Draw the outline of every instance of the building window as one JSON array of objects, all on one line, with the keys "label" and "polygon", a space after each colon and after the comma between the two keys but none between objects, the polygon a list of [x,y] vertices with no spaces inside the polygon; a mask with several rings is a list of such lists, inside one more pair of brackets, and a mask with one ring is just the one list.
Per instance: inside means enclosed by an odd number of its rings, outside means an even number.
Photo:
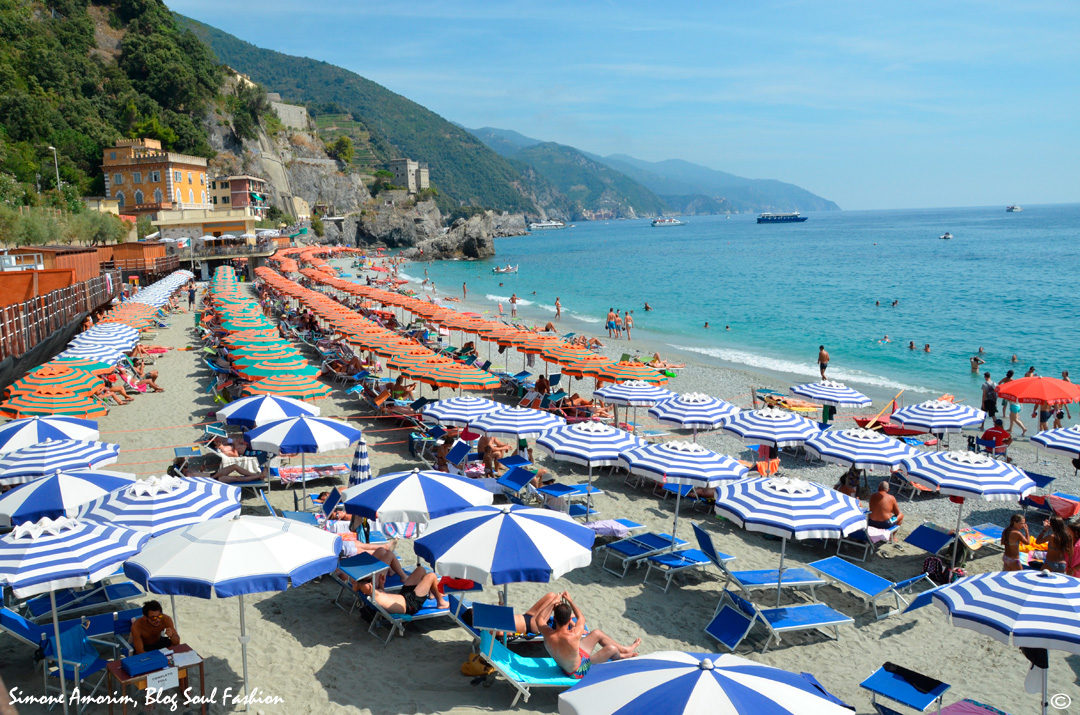
[{"label": "building window", "polygon": [[221,197],[222,203],[226,204],[230,203],[230,197],[226,195]]},{"label": "building window", "polygon": [[218,198],[217,196],[213,196],[212,198],[212,202],[215,206],[218,202]]},{"label": "building window", "polygon": [[144,204],[144,193],[140,190],[136,190],[134,194],[134,200],[136,205]]},{"label": "building window", "polygon": [[202,191],[200,195],[201,197],[201,203],[205,205],[207,202],[206,196],[206,192]]},{"label": "building window", "polygon": [[189,202],[190,204],[194,204],[194,194],[192,189],[189,189]]},{"label": "building window", "polygon": [[204,175],[200,173],[199,176],[200,182],[198,182],[202,185],[205,185],[206,181],[205,173]]},{"label": "building window", "polygon": [[161,189],[155,189],[154,194],[154,199],[155,203],[160,204],[163,202],[163,195]]},{"label": "building window", "polygon": [[113,152],[110,152],[110,160],[115,160],[117,156],[115,151],[111,151]]},{"label": "building window", "polygon": [[161,171],[154,171],[150,173],[150,182],[161,182]]},{"label": "building window", "polygon": [[182,179],[182,172],[178,171],[173,171],[174,175],[173,178],[175,182],[180,182]]},{"label": "building window", "polygon": [[133,183],[138,184],[142,183],[142,176],[141,172],[133,172],[132,179]]},{"label": "building window", "polygon": [[216,181],[213,181],[213,179],[210,183],[210,187],[212,190],[217,188]]},{"label": "building window", "polygon": [[189,171],[187,174],[187,179],[189,184],[193,183],[192,173]]},{"label": "building window", "polygon": [[116,194],[117,203],[119,208],[123,208],[125,205],[125,197],[123,191],[117,191]]},{"label": "building window", "polygon": [[121,173],[116,173],[113,177],[113,185],[123,185],[123,177]]},{"label": "building window", "polygon": [[177,204],[183,203],[182,202],[182,197],[181,192],[179,188],[177,188],[175,192],[175,200]]}]

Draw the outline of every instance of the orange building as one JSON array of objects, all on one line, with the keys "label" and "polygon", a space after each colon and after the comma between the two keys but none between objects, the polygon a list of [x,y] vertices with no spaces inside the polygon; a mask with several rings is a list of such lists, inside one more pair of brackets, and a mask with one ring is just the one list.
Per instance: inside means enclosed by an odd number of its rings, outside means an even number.
[{"label": "orange building", "polygon": [[115,146],[104,148],[102,169],[105,177],[106,197],[117,201],[120,214],[155,214],[162,210],[211,209],[207,173],[206,158],[164,151],[159,140],[147,139],[120,139]]}]

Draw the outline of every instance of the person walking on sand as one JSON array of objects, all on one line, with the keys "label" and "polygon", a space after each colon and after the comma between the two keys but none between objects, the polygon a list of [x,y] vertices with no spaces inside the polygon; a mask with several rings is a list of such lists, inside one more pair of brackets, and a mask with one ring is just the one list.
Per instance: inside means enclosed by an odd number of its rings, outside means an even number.
[{"label": "person walking on sand", "polygon": [[823,345],[819,345],[818,363],[819,365],[821,378],[824,382],[826,378],[826,371],[829,365],[830,360],[830,356]]},{"label": "person walking on sand", "polygon": [[555,302],[555,307],[556,317],[555,315],[556,320],[561,320],[561,303],[559,297],[556,297]]},{"label": "person walking on sand", "polygon": [[517,317],[517,307],[518,299],[516,293],[512,293],[510,300],[511,308],[511,316],[515,318]]},{"label": "person walking on sand", "polygon": [[626,335],[628,342],[631,338],[631,330],[633,326],[633,319],[631,315],[632,311],[628,312],[624,311],[624,326],[626,333]]}]

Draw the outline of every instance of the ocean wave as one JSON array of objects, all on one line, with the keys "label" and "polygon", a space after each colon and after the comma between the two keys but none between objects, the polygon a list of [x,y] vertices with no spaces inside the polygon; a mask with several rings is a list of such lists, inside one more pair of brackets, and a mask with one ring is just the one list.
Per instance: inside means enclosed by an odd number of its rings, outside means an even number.
[{"label": "ocean wave", "polygon": [[575,313],[570,313],[571,317],[586,323],[598,324],[603,322],[602,319],[591,316],[585,316]]},{"label": "ocean wave", "polygon": [[[747,367],[819,378],[820,374],[816,365],[813,365],[726,348],[704,347],[695,347],[669,343],[672,348],[705,355],[739,365],[743,365]],[[845,382],[853,382],[878,387],[921,392],[934,392],[928,388],[902,383],[885,377],[857,370],[830,369],[828,373],[829,378]]]},{"label": "ocean wave", "polygon": [[[485,294],[485,296],[488,300],[509,305],[510,300],[510,296],[502,296],[491,294]],[[532,305],[534,302],[519,297],[517,300],[518,306],[528,305]]]},{"label": "ocean wave", "polygon": [[411,282],[417,283],[422,282],[422,279],[412,276],[404,272],[399,271],[400,278],[404,279]]},{"label": "ocean wave", "polygon": [[555,313],[556,311],[555,306],[540,303],[536,306],[548,312]]}]

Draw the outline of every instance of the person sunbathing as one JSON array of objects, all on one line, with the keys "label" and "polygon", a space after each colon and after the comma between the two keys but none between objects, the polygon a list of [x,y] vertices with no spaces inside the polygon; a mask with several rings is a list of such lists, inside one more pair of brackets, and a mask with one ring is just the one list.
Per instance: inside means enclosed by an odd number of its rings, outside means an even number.
[{"label": "person sunbathing", "polygon": [[564,398],[561,402],[559,406],[568,412],[567,416],[611,418],[613,415],[607,408],[592,400],[585,400],[578,392]]},{"label": "person sunbathing", "polygon": [[[404,569],[394,553],[396,546],[396,539],[383,544],[374,544],[357,541],[343,541],[343,554],[347,557],[355,556],[361,553],[366,553],[388,565],[391,571],[399,577],[404,584],[409,575]],[[352,587],[354,591],[360,590],[361,583],[355,583]]]},{"label": "person sunbathing", "polygon": [[416,383],[406,383],[404,374],[399,374],[391,390],[391,394],[394,399],[413,399],[414,393],[416,389]]},{"label": "person sunbathing", "polygon": [[685,364],[680,364],[668,362],[662,359],[659,354],[654,352],[652,359],[643,363],[658,369],[676,369],[685,367]]},{"label": "person sunbathing", "polygon": [[156,382],[159,374],[157,370],[145,370],[143,358],[138,358],[133,361],[133,370],[140,384],[145,386],[156,392],[164,392],[164,389],[159,386]]},{"label": "person sunbathing", "polygon": [[548,378],[542,375],[538,377],[533,388],[536,393],[540,395],[547,395],[550,391],[550,383]]},{"label": "person sunbathing", "polygon": [[514,446],[506,443],[496,438],[485,435],[480,438],[477,445],[477,450],[482,456],[489,452],[493,453],[494,459],[499,460],[511,454],[514,450]]},{"label": "person sunbathing", "polygon": [[128,394],[118,369],[105,374],[101,377],[105,384],[106,389],[111,392],[114,398],[121,405],[125,405],[135,400]]},{"label": "person sunbathing", "polygon": [[419,566],[404,580],[400,593],[389,593],[381,588],[385,583],[385,574],[380,574],[375,580],[360,584],[358,590],[368,596],[381,607],[392,614],[414,615],[425,607],[428,597],[435,597],[436,607],[442,609],[448,608],[448,602],[443,595],[439,593],[436,587],[438,579],[435,573],[426,571],[423,566]]},{"label": "person sunbathing", "polygon": [[130,352],[130,356],[133,358],[140,358],[148,356],[149,354],[147,350],[143,344],[137,343],[134,348]]},{"label": "person sunbathing", "polygon": [[[562,601],[562,595],[553,592],[549,592],[543,596],[526,611],[522,614],[515,613],[515,634],[507,634],[497,630],[493,635],[497,638],[502,638],[507,635],[522,634],[537,634],[538,622],[537,618],[540,612],[552,604],[556,604]],[[461,621],[472,627],[473,609],[470,607],[463,610],[460,615]]]},{"label": "person sunbathing", "polygon": [[463,357],[476,356],[477,352],[476,347],[474,341],[467,341],[461,348],[458,353],[458,357]]},{"label": "person sunbathing", "polygon": [[[539,632],[543,636],[546,649],[566,675],[578,679],[583,678],[593,664],[638,656],[637,649],[641,642],[640,637],[628,646],[621,645],[598,629],[592,630],[586,634],[586,619],[568,593],[564,591],[558,601],[548,601],[535,617]],[[550,618],[554,619],[554,628],[547,625]]]}]

